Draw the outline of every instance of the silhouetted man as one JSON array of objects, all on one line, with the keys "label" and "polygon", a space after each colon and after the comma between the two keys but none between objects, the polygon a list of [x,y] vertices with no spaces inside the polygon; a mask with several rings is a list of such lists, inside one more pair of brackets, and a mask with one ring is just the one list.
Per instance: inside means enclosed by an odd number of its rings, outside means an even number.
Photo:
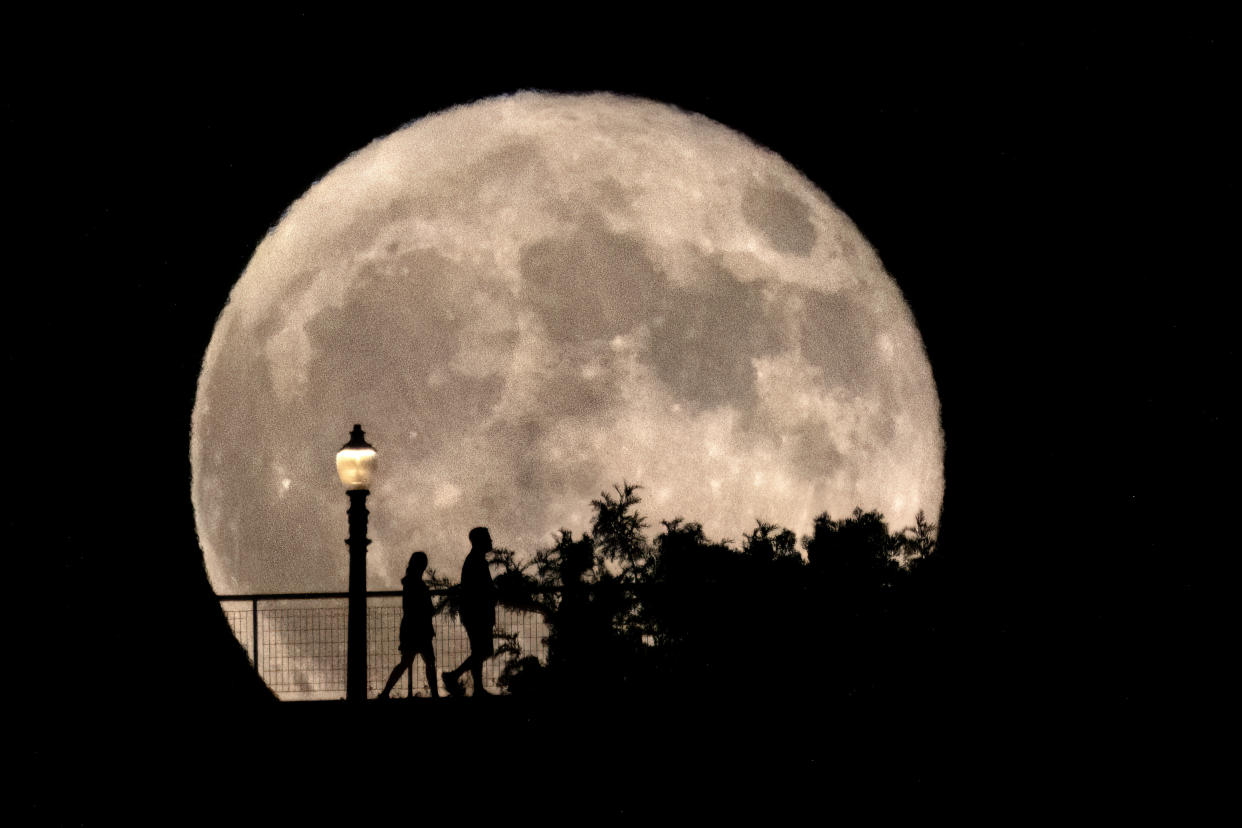
[{"label": "silhouetted man", "polygon": [[459,681],[460,674],[468,668],[473,679],[475,696],[488,695],[483,688],[482,675],[483,662],[494,654],[493,629],[495,625],[495,594],[487,557],[493,547],[488,528],[477,527],[468,532],[472,547],[463,564],[460,585],[461,592],[460,616],[470,642],[470,655],[457,669],[441,673],[447,690],[454,695],[462,695],[464,690]]}]

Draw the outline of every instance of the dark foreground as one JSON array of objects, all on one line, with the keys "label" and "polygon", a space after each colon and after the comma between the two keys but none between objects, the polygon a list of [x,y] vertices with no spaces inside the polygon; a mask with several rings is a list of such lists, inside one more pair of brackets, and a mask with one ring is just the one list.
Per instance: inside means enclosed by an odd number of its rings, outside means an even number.
[{"label": "dark foreground", "polygon": [[[596,818],[658,814],[668,817],[833,815],[859,811],[881,815],[910,810],[1005,818],[1030,814],[1088,814],[1171,807],[1184,816],[1195,809],[1197,787],[1210,794],[1213,778],[1189,772],[1205,734],[1192,726],[1107,707],[1052,710],[1024,707],[982,697],[937,710],[886,707],[773,692],[764,696],[618,700],[571,704],[510,698],[372,701],[356,707],[342,702],[262,703],[181,710],[153,704],[154,718],[83,706],[36,738],[26,768],[38,781],[22,793],[36,821],[91,824],[125,821],[172,823],[207,819],[356,824],[439,815],[491,823],[584,823]],[[1176,803],[1162,795],[1177,790]]]}]

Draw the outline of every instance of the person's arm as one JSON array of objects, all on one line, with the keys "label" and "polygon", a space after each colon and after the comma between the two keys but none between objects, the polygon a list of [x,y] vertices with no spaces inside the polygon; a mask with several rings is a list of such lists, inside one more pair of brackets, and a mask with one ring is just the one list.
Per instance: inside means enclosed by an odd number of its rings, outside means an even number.
[{"label": "person's arm", "polygon": [[439,607],[436,606],[431,595],[430,590],[424,587],[424,605],[422,609],[425,616],[425,621],[427,626],[433,628],[433,621],[435,614],[439,611]]}]

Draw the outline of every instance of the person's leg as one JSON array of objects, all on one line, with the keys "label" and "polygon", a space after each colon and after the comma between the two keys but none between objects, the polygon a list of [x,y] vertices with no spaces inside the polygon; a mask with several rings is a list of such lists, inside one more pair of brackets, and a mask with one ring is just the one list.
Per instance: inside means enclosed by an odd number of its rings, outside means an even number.
[{"label": "person's leg", "polygon": [[442,672],[441,676],[446,685],[456,684],[461,674],[469,667],[470,661],[470,657],[468,656],[456,669]]},{"label": "person's leg", "polygon": [[479,696],[488,694],[483,687],[482,670],[484,658],[472,654],[470,664],[470,670],[473,682],[473,695]]},{"label": "person's leg", "polygon": [[477,632],[473,627],[467,626],[465,630],[470,649],[468,656],[457,668],[441,673],[442,677],[446,685],[451,691],[459,686],[460,675],[470,669],[473,674],[473,666],[476,653],[479,649],[477,642]]},{"label": "person's leg", "polygon": [[470,634],[471,652],[469,665],[474,687],[473,694],[477,696],[491,695],[484,688],[482,674],[484,662],[494,653],[492,642],[492,627],[473,629]]},{"label": "person's leg", "polygon": [[384,698],[388,697],[392,689],[404,671],[412,666],[414,655],[412,651],[409,653],[403,653],[400,661],[392,671],[384,689],[381,693],[379,697]]},{"label": "person's leg", "polygon": [[465,692],[460,682],[460,675],[470,667],[473,651],[457,668],[452,670],[443,672],[441,675],[446,689],[450,695],[459,696]]},{"label": "person's leg", "polygon": [[439,690],[436,673],[436,661],[433,647],[429,644],[422,653],[425,669],[425,674],[432,698],[439,698]]}]

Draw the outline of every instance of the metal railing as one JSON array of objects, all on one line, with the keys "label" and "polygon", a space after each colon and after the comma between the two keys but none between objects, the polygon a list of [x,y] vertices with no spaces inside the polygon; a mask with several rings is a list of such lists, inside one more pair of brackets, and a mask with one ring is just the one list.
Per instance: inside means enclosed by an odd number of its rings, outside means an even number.
[{"label": "metal railing", "polygon": [[[228,595],[218,597],[233,632],[247,652],[257,673],[278,697],[290,700],[343,699],[346,686],[348,592]],[[400,660],[399,631],[402,614],[401,591],[368,591],[367,596],[367,697],[375,697],[383,688],[393,668]],[[507,661],[519,653],[546,661],[546,630],[542,614],[517,611],[501,605],[496,607],[496,656],[485,663],[483,677],[485,690],[493,693],[502,692],[497,683]],[[456,668],[469,654],[469,644],[464,627],[445,610],[433,616],[436,673]],[[430,696],[421,656],[393,690],[393,696]],[[433,588],[432,596],[442,596],[446,590]],[[469,683],[468,670],[462,681]]]}]

